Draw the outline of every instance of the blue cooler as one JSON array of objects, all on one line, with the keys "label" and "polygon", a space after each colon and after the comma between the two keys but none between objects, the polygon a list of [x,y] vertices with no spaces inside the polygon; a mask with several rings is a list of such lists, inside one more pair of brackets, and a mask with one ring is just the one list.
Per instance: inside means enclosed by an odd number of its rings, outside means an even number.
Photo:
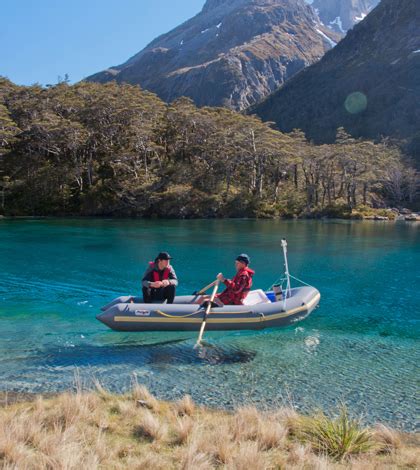
[{"label": "blue cooler", "polygon": [[265,293],[267,294],[266,295],[269,300],[273,303],[277,301],[276,300],[275,295],[273,291],[269,291]]}]

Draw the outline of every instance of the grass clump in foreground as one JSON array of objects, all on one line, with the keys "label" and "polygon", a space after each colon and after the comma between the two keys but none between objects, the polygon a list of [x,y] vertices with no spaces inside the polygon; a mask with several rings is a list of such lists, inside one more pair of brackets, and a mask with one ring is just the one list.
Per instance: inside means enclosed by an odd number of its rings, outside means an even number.
[{"label": "grass clump in foreground", "polygon": [[371,430],[362,428],[358,420],[351,419],[345,406],[341,406],[338,417],[330,418],[321,411],[313,417],[302,417],[298,433],[304,441],[310,442],[313,449],[320,453],[324,453],[336,460],[341,460],[352,455],[363,454],[371,451],[379,445]]},{"label": "grass clump in foreground", "polygon": [[268,412],[259,411],[254,407],[242,407],[233,412],[210,410],[196,405],[189,396],[173,403],[159,401],[142,386],[135,385],[130,393],[123,395],[113,395],[100,387],[94,392],[65,393],[46,399],[39,397],[34,400],[0,407],[0,469],[123,469],[127,468],[152,470],[169,469],[197,470],[216,469],[238,470],[289,469],[420,469],[420,454],[416,435],[404,436],[382,425],[372,429],[363,429],[358,422],[351,420],[344,407],[337,418],[329,418],[321,413],[312,417],[301,417],[292,409],[284,408]]}]

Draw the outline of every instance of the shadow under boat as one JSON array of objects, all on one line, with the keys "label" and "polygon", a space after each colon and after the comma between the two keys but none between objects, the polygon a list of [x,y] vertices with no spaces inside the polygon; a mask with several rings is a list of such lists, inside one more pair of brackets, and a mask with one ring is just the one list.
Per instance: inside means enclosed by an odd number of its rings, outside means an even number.
[{"label": "shadow under boat", "polygon": [[54,368],[59,368],[72,366],[77,367],[115,365],[147,366],[170,365],[211,365],[245,363],[253,360],[256,355],[255,351],[239,348],[228,344],[218,345],[205,343],[198,349],[193,349],[194,339],[176,339],[148,344],[138,344],[90,345],[83,344],[72,347],[52,347],[40,352],[34,361],[39,365]]}]

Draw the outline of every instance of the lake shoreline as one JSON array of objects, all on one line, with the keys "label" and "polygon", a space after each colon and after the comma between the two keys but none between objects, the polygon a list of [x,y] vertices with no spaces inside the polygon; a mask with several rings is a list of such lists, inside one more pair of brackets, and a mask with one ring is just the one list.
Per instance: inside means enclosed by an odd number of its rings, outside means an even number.
[{"label": "lake shoreline", "polygon": [[[358,221],[380,221],[395,222],[399,221],[416,222],[420,222],[420,213],[412,212],[404,214],[393,212],[394,216],[387,216],[375,214],[371,215],[356,214],[353,216],[335,216],[331,217],[324,215],[319,215],[287,216],[259,217],[193,217],[189,218],[177,217],[149,217],[129,216],[123,215],[119,216],[113,215],[82,215],[78,214],[72,215],[21,215],[17,216],[7,215],[0,215],[0,220],[27,220],[40,219],[44,220],[55,219],[69,220],[73,219],[90,220],[108,219],[117,220],[159,220],[163,221],[184,220],[222,220],[226,221],[243,220],[278,220],[282,221],[295,220],[295,221],[302,220],[316,220],[320,221],[325,220],[331,221],[335,220]],[[391,209],[385,209],[391,211]]]}]

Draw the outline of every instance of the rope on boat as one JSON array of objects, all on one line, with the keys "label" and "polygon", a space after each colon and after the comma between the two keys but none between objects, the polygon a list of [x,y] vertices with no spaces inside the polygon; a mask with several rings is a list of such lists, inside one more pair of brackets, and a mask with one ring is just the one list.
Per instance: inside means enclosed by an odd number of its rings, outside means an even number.
[{"label": "rope on boat", "polygon": [[[200,309],[193,312],[191,314],[181,315],[172,315],[156,309],[156,313],[157,313],[162,316],[175,319],[186,318],[190,317],[202,312],[204,310]],[[251,311],[227,312],[211,312],[210,310],[209,314],[211,315],[218,314],[230,314],[241,315],[248,314],[265,315],[255,312]]]},{"label": "rope on boat", "polygon": [[273,286],[279,283],[280,283],[283,288],[283,284],[286,279],[283,277],[277,279],[264,291],[269,291]]},{"label": "rope on boat", "polygon": [[162,316],[169,318],[179,319],[180,318],[187,318],[195,315],[203,311],[201,310],[200,309],[193,312],[191,314],[187,314],[182,316],[178,315],[174,315],[168,314],[159,310],[156,310],[156,313],[160,314]]},{"label": "rope on boat", "polygon": [[289,276],[291,277],[297,281],[307,286],[312,287],[311,285],[303,281],[292,275]]},{"label": "rope on boat", "polygon": [[[271,289],[273,285],[280,283],[283,289],[283,285],[286,280],[285,276],[280,278],[276,279],[266,290],[267,291]],[[290,277],[304,285],[311,287],[313,287],[313,286],[292,275],[290,273],[289,275]]]}]

